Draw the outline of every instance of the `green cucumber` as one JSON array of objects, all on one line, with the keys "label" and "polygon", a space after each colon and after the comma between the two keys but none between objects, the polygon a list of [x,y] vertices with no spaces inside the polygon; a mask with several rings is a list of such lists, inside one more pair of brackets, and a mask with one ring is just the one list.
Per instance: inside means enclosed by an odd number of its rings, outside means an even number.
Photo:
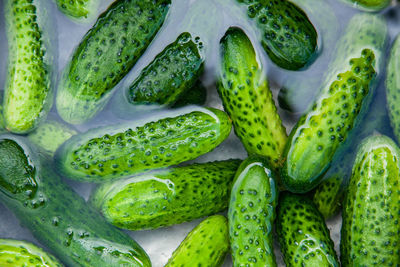
[{"label": "green cucumber", "polygon": [[397,266],[400,261],[400,244],[398,240],[398,235],[400,231],[400,225],[398,221],[400,192],[400,151],[396,144],[388,137],[379,135],[375,135],[368,138],[363,141],[359,148],[353,168],[347,195],[344,203],[343,212],[343,220],[341,232],[341,261],[343,266]]},{"label": "green cucumber", "polygon": [[[342,184],[346,181],[346,177],[341,176],[341,169],[334,171],[338,174],[335,174],[322,181],[316,188],[313,194],[313,201],[315,205],[326,220],[330,218],[338,213],[341,207],[342,202],[344,195],[344,187],[346,187]],[[346,164],[350,164],[347,161]]]},{"label": "green cucumber", "polygon": [[376,77],[380,70],[383,60],[383,54],[387,37],[387,30],[385,22],[380,18],[372,15],[364,14],[353,17],[348,26],[346,32],[339,41],[336,53],[336,58],[324,83],[321,92],[310,109],[300,119],[292,131],[285,148],[284,156],[286,160],[281,171],[281,178],[284,185],[290,191],[298,193],[308,192],[318,185],[323,175],[328,169],[336,152],[365,112],[368,107],[376,85]]},{"label": "green cucumber", "polygon": [[7,239],[0,239],[0,266],[5,267],[22,267],[26,266],[45,267],[62,267],[63,265],[55,258],[40,248],[30,243],[23,241]]},{"label": "green cucumber", "polygon": [[91,204],[98,209],[109,222],[117,227],[131,230],[154,229],[181,223],[217,213],[227,209],[231,187],[236,170],[239,166],[241,160],[228,160],[178,167],[169,169],[102,184],[94,192],[91,197]]},{"label": "green cucumber", "polygon": [[221,215],[215,215],[207,218],[194,228],[174,252],[165,267],[204,266],[214,266],[216,267],[221,266],[229,249],[229,241],[227,219]]},{"label": "green cucumber", "polygon": [[85,133],[73,136],[58,149],[55,156],[55,163],[62,174],[71,179],[86,181],[106,181],[111,179],[127,177],[148,170],[169,166],[193,159],[212,150],[228,137],[231,130],[231,123],[227,115],[220,110],[209,108],[187,108],[182,110],[165,112],[165,117],[156,121],[151,121],[151,117],[147,122],[139,121],[120,125],[103,127],[90,130]]},{"label": "green cucumber", "polygon": [[357,8],[363,11],[376,12],[380,11],[384,9],[390,5],[391,1],[392,0],[342,0],[347,3],[353,7]]},{"label": "green cucumber", "polygon": [[268,83],[263,76],[263,71],[257,60],[255,51],[250,41],[244,32],[240,28],[232,27],[226,33],[221,42],[221,71],[218,89],[219,94],[223,102],[224,108],[229,115],[233,122],[234,128],[236,134],[242,142],[249,155],[257,155],[265,157],[274,168],[279,167],[279,160],[283,151],[287,138],[286,132],[278,113]]},{"label": "green cucumber", "polygon": [[170,0],[117,0],[99,17],[96,23],[83,38],[81,42],[74,52],[70,61],[63,71],[58,87],[56,102],[59,115],[66,121],[72,124],[78,124],[86,122],[94,116],[105,106],[112,94],[112,90],[135,64],[151,42],[162,25],[169,10]]},{"label": "green cucumber", "polygon": [[305,196],[292,194],[287,191],[281,194],[277,211],[277,232],[285,264],[292,267],[299,266],[303,267],[326,266],[332,266],[339,267],[339,262],[334,247],[333,241],[331,240],[329,231],[321,214],[314,205],[311,199]]},{"label": "green cucumber", "polygon": [[110,225],[78,195],[62,182],[52,168],[52,161],[46,158],[36,158],[38,154],[29,147],[28,143],[21,139],[8,135],[3,135],[0,139],[0,155],[8,155],[0,158],[0,201],[8,207],[16,216],[22,224],[30,230],[37,240],[48,246],[54,254],[68,266],[151,266],[149,258],[139,245],[126,234]]},{"label": "green cucumber", "polygon": [[98,5],[100,1],[98,0],[54,0],[57,5],[60,11],[66,15],[68,17],[74,20],[88,19],[89,18],[96,12]]},{"label": "green cucumber", "polygon": [[4,109],[4,116],[6,127],[9,131],[16,133],[26,133],[33,130],[37,126],[41,120],[45,118],[52,104],[53,92],[53,57],[50,45],[50,40],[47,26],[48,8],[45,1],[37,0],[7,0],[3,2],[5,13],[9,55],[7,77],[5,86]]},{"label": "green cucumber", "polygon": [[232,190],[228,213],[230,241],[234,266],[277,266],[272,244],[273,244],[272,226],[275,218],[275,210],[278,194],[278,190],[275,184],[275,178],[265,161],[257,158],[249,158],[243,162],[236,173],[235,180]]},{"label": "green cucumber", "polygon": [[176,101],[172,108],[178,108],[183,107],[189,105],[204,105],[207,99],[207,88],[203,85],[201,81],[200,80],[196,82],[194,86]]}]

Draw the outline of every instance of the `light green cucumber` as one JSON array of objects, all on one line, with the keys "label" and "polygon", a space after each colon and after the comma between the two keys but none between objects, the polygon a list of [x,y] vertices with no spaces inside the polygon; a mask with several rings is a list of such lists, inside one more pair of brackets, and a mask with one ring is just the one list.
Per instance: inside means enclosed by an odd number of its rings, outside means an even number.
[{"label": "light green cucumber", "polygon": [[103,184],[98,187],[91,196],[91,204],[98,209],[109,222],[117,227],[132,230],[152,229],[181,223],[217,213],[225,210],[228,206],[230,192],[235,172],[239,165],[241,160],[227,160],[172,168]]},{"label": "light green cucumber", "polygon": [[400,225],[398,221],[400,192],[400,151],[396,144],[388,137],[380,135],[375,135],[368,138],[363,141],[359,148],[353,168],[347,195],[344,203],[343,212],[343,220],[341,232],[341,260],[342,266],[395,266],[399,264],[400,260],[400,244],[398,240],[398,235],[400,231]]},{"label": "light green cucumber", "polygon": [[249,158],[241,164],[236,174],[235,181],[231,193],[228,215],[229,223],[229,231],[233,262],[233,266],[277,266],[273,248],[273,240],[272,227],[275,217],[275,211],[278,195],[278,190],[275,182],[275,178],[271,170],[263,159],[253,158]]},{"label": "light green cucumber", "polygon": [[172,256],[164,267],[169,267],[214,266],[216,267],[221,266],[229,249],[229,241],[227,219],[221,215],[215,215],[209,217],[203,221],[191,231],[177,249],[173,252]]},{"label": "light green cucumber", "polygon": [[69,62],[63,71],[58,87],[56,102],[59,115],[67,122],[73,124],[81,124],[91,119],[105,106],[112,94],[113,89],[135,64],[151,42],[162,25],[169,10],[170,0],[117,0],[99,17],[95,25],[86,34],[74,52]]},{"label": "light green cucumber", "polygon": [[91,18],[97,10],[98,5],[100,1],[101,0],[54,0],[57,5],[60,11],[70,18],[74,20],[79,20]]},{"label": "light green cucumber", "polygon": [[221,52],[221,70],[218,91],[223,102],[224,108],[229,115],[233,122],[235,132],[242,142],[249,155],[258,155],[266,158],[273,168],[277,168],[280,164],[279,160],[282,154],[287,138],[286,131],[279,116],[270,90],[262,69],[259,63],[254,49],[250,41],[244,32],[240,28],[232,27],[226,33],[222,39],[220,48]]},{"label": "light green cucumber", "polygon": [[165,112],[163,118],[150,118],[145,121],[137,121],[113,126],[109,126],[92,129],[87,132],[73,136],[58,149],[55,156],[55,162],[61,174],[71,179],[86,181],[105,181],[115,178],[122,178],[148,170],[170,166],[193,159],[212,150],[228,137],[231,130],[231,123],[227,114],[219,110],[211,108],[185,108],[180,110]]},{"label": "light green cucumber", "polygon": [[390,5],[391,1],[392,0],[341,0],[343,1],[354,7],[363,11],[376,12],[380,11],[384,9]]},{"label": "light green cucumber", "polygon": [[6,29],[9,54],[7,76],[5,86],[4,109],[4,116],[6,127],[9,131],[20,134],[32,131],[47,114],[52,104],[53,92],[53,57],[50,44],[48,21],[48,11],[47,1],[35,0],[5,0],[3,3],[6,21]]},{"label": "light green cucumber", "polygon": [[173,108],[178,108],[183,107],[189,105],[202,105],[206,102],[207,98],[207,88],[203,85],[201,81],[199,79],[192,88],[187,91],[185,95],[181,96],[175,103],[172,107]]}]

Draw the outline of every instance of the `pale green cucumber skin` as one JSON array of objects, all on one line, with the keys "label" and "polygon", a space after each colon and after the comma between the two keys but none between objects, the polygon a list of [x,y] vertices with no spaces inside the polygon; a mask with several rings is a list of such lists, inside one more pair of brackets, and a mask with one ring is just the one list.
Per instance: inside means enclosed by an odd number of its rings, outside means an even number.
[{"label": "pale green cucumber skin", "polygon": [[173,252],[172,256],[164,267],[179,267],[206,266],[220,267],[221,266],[229,249],[229,240],[227,219],[221,215],[215,215],[209,217],[203,221],[191,231],[177,249]]},{"label": "pale green cucumber skin", "polygon": [[161,227],[173,225],[221,212],[228,207],[230,191],[235,173],[241,161],[237,160],[227,160],[179,167],[163,170],[102,184],[95,190],[90,199],[91,204],[101,212],[108,222],[120,228],[132,230],[155,229]]},{"label": "pale green cucumber skin", "polygon": [[98,5],[101,2],[98,0],[54,0],[58,7],[61,12],[71,19],[78,22],[83,20],[92,18],[92,17],[95,13],[97,11]]},{"label": "pale green cucumber skin", "polygon": [[342,0],[342,1],[347,3],[353,7],[354,7],[360,10],[370,12],[378,12],[386,8],[390,5],[391,1],[392,0]]},{"label": "pale green cucumber skin", "polygon": [[128,177],[148,170],[170,166],[193,159],[212,150],[228,137],[232,127],[228,116],[222,111],[211,108],[196,108],[191,107],[180,110],[165,112],[162,119],[157,118],[147,119],[147,122],[134,122],[118,125],[92,129],[85,133],[75,135],[66,142],[55,153],[55,163],[61,174],[69,178],[82,181],[103,182],[111,179]]}]

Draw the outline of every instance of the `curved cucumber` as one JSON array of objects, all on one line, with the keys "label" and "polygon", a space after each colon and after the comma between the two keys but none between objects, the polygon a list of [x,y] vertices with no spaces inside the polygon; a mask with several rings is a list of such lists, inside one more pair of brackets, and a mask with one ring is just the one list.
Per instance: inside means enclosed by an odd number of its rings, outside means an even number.
[{"label": "curved cucumber", "polygon": [[278,194],[278,190],[275,184],[274,178],[270,168],[268,168],[264,161],[256,158],[249,158],[242,163],[237,172],[232,190],[228,213],[230,241],[231,245],[234,266],[277,266],[272,244],[273,244],[272,226],[275,218],[275,210]]},{"label": "curved cucumber", "polygon": [[203,221],[191,231],[177,249],[173,253],[165,267],[186,266],[214,266],[216,267],[221,266],[229,249],[229,241],[227,219],[223,216],[219,215],[215,215],[209,217]]},{"label": "curved cucumber", "polygon": [[281,172],[282,182],[289,191],[301,193],[307,192],[317,186],[323,175],[328,169],[337,150],[346,139],[348,135],[358,122],[364,112],[368,107],[376,85],[376,76],[380,71],[380,67],[382,63],[382,56],[385,46],[387,29],[384,21],[378,17],[370,15],[359,15],[352,18],[344,36],[340,39],[336,53],[337,57],[331,68],[320,94],[309,111],[302,116],[292,131],[285,149],[284,158],[286,159]]},{"label": "curved cucumber", "polygon": [[52,68],[53,62],[53,57],[51,52],[49,34],[47,31],[47,10],[46,1],[36,0],[22,0],[16,1],[8,0],[3,2],[5,7],[5,13],[9,55],[8,66],[8,72],[5,86],[4,109],[4,116],[7,130],[16,133],[26,133],[34,129],[43,118],[45,118],[52,104],[53,92]]},{"label": "curved cucumber", "polygon": [[75,20],[78,19],[85,19],[90,18],[97,9],[99,1],[97,0],[55,0],[56,3],[60,11],[70,18]]},{"label": "curved cucumber", "polygon": [[152,229],[177,224],[220,212],[227,208],[232,183],[236,170],[239,166],[241,160],[228,160],[173,168],[130,178],[100,185],[91,197],[91,202],[103,215],[110,223],[121,228],[132,230]]},{"label": "curved cucumber", "polygon": [[24,241],[20,241],[8,239],[0,239],[0,266],[5,267],[29,266],[42,267],[62,267],[63,265],[56,259],[51,255],[46,252],[40,248],[30,243]]},{"label": "curved cucumber", "polygon": [[74,52],[70,61],[64,70],[58,88],[56,102],[59,115],[66,121],[73,124],[83,123],[95,116],[105,105],[111,96],[111,91],[129,71],[144,52],[162,25],[169,10],[170,0],[117,0],[99,17],[96,23],[83,38],[81,42]]},{"label": "curved cucumber", "polygon": [[344,0],[342,1],[346,2],[351,5],[351,6],[359,9],[365,11],[375,12],[380,11],[389,6],[391,2],[391,0]]},{"label": "curved cucumber", "polygon": [[91,130],[86,133],[75,135],[61,146],[56,152],[55,159],[58,170],[68,178],[85,181],[104,181],[115,178],[127,177],[147,170],[170,166],[193,159],[212,150],[228,137],[231,130],[231,124],[227,115],[218,109],[193,108],[181,111],[165,112],[165,118],[152,122],[134,122],[122,125],[103,127]]},{"label": "curved cucumber", "polygon": [[48,246],[54,254],[68,266],[151,266],[149,258],[139,245],[127,235],[110,225],[93,209],[87,206],[84,200],[62,182],[52,169],[50,160],[43,158],[35,158],[36,155],[23,140],[4,134],[0,139],[0,155],[8,155],[0,158],[0,200],[14,213],[21,223],[30,230],[37,240]]},{"label": "curved cucumber", "polygon": [[171,108],[177,108],[189,105],[202,105],[206,102],[207,98],[207,88],[203,85],[201,81],[197,81],[194,86],[185,93],[185,95],[181,96],[174,104]]},{"label": "curved cucumber", "polygon": [[336,253],[334,249],[334,245],[330,237],[329,231],[322,216],[316,208],[311,200],[304,196],[284,192],[279,199],[279,203],[277,211],[277,231],[280,244],[284,259],[286,265],[296,267],[332,266],[339,267],[339,263]]},{"label": "curved cucumber", "polygon": [[396,144],[389,138],[385,136],[376,135],[365,139],[359,148],[354,165],[347,195],[344,203],[343,214],[343,221],[341,233],[341,261],[344,266],[372,266],[376,265],[389,266],[396,266],[400,261],[400,257],[398,252],[400,249],[400,244],[397,237],[400,230],[400,226],[397,218],[399,211],[400,185],[400,151]]},{"label": "curved cucumber", "polygon": [[287,138],[286,131],[279,116],[270,90],[267,81],[262,77],[263,72],[258,63],[254,49],[250,41],[244,32],[238,28],[230,28],[221,41],[221,71],[218,89],[219,94],[223,102],[224,108],[229,115],[233,122],[236,135],[239,137],[247,151],[251,155],[259,155],[267,158],[270,164],[275,168],[279,166],[279,160],[284,148]]}]

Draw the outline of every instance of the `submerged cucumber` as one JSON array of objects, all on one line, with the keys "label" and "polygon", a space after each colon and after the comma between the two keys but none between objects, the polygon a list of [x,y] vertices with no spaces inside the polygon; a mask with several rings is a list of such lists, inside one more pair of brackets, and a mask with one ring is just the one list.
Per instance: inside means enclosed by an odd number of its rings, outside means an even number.
[{"label": "submerged cucumber", "polygon": [[95,116],[105,105],[111,96],[112,90],[129,71],[144,52],[162,25],[169,10],[170,0],[116,0],[99,18],[94,26],[85,36],[74,52],[70,61],[64,70],[59,84],[56,101],[58,113],[66,121],[73,124],[83,123]]},{"label": "submerged cucumber", "polygon": [[263,76],[264,74],[257,60],[255,51],[250,41],[244,32],[238,28],[232,27],[226,33],[221,42],[221,68],[220,81],[218,87],[219,94],[223,102],[224,108],[229,115],[233,122],[235,132],[242,142],[249,155],[259,155],[267,158],[270,164],[275,168],[279,166],[279,160],[284,148],[287,138],[285,129],[279,116],[267,82]]},{"label": "submerged cucumber", "polygon": [[55,0],[56,3],[60,11],[64,13],[64,14],[72,19],[78,19],[89,18],[97,9],[98,3],[101,1],[97,0]]},{"label": "submerged cucumber", "polygon": [[343,221],[341,235],[341,261],[344,266],[397,266],[400,261],[400,244],[398,240],[398,235],[400,231],[400,225],[398,221],[400,192],[400,151],[396,144],[389,138],[385,136],[376,135],[368,138],[361,144],[354,165],[347,195],[344,203],[343,214]]},{"label": "submerged cucumber", "polygon": [[91,195],[91,204],[96,207],[110,223],[121,228],[132,230],[152,229],[177,224],[220,212],[227,208],[232,183],[236,170],[239,166],[241,160],[230,160],[216,162],[197,164],[169,169],[103,184]]},{"label": "submerged cucumber", "polygon": [[273,174],[268,166],[263,160],[255,158],[249,158],[242,163],[236,174],[234,184],[232,190],[228,213],[230,241],[234,266],[277,266],[272,246],[273,242],[272,227],[275,217],[275,210],[278,193]]},{"label": "submerged cucumber", "polygon": [[229,249],[228,227],[226,217],[219,215],[215,215],[209,217],[203,221],[191,231],[177,249],[173,253],[165,267],[202,266],[214,266],[216,267],[221,266]]},{"label": "submerged cucumber", "polygon": [[231,130],[231,124],[227,115],[220,110],[209,108],[191,108],[177,111],[166,112],[164,118],[151,122],[133,122],[121,125],[104,127],[90,130],[86,133],[75,135],[61,146],[57,151],[55,157],[56,164],[63,175],[69,178],[84,181],[104,181],[116,178],[128,177],[134,174],[153,169],[170,166],[193,159],[212,150],[228,137]]},{"label": "submerged cucumber", "polygon": [[3,135],[0,139],[0,155],[8,155],[0,158],[0,201],[10,209],[24,226],[30,229],[35,238],[49,247],[54,254],[68,266],[151,266],[149,258],[139,245],[127,235],[107,223],[95,210],[88,206],[84,200],[62,182],[52,169],[52,162],[46,158],[34,158],[37,154],[21,139],[8,135]]},{"label": "submerged cucumber", "polygon": [[189,105],[202,105],[206,102],[207,96],[207,88],[203,85],[201,81],[197,81],[194,86],[185,93],[185,95],[181,96],[175,103],[172,107],[173,108],[177,108]]},{"label": "submerged cucumber", "polygon": [[50,43],[47,21],[48,16],[46,2],[48,1],[34,0],[7,0],[3,2],[5,13],[9,55],[8,64],[8,72],[5,86],[4,109],[4,115],[6,127],[9,131],[16,133],[26,133],[34,129],[41,120],[45,118],[52,104],[53,92],[53,79],[52,75],[53,71],[53,58]]},{"label": "submerged cucumber", "polygon": [[391,0],[344,0],[342,1],[346,2],[351,5],[351,6],[359,9],[365,11],[375,12],[380,11],[389,6],[391,2]]}]

